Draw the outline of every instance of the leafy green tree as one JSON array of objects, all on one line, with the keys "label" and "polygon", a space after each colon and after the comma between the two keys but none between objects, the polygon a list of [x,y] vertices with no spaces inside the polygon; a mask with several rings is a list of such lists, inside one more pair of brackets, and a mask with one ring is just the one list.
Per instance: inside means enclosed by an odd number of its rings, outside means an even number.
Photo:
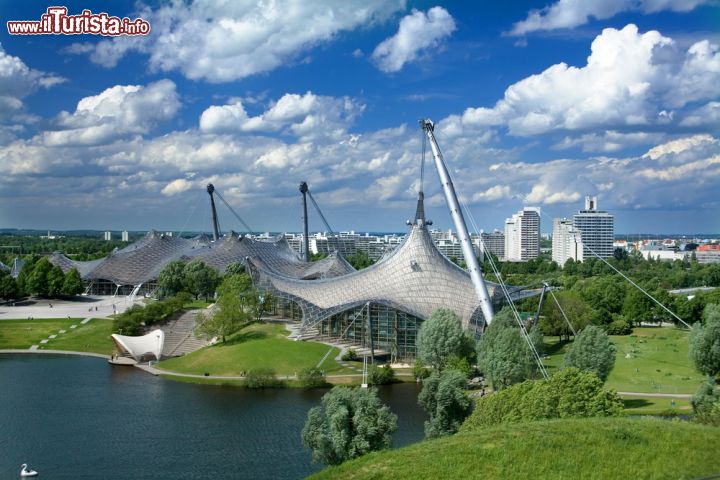
[{"label": "leafy green tree", "polygon": [[320,406],[314,407],[309,411],[307,420],[301,434],[303,444],[311,449],[313,462],[318,462],[327,465],[335,465],[370,452],[390,448],[393,433],[397,427],[397,416],[379,400],[375,389],[367,389],[337,386],[323,396]]},{"label": "leafy green tree", "polygon": [[534,356],[520,330],[511,310],[506,307],[495,315],[492,322],[485,331],[477,345],[477,351],[478,367],[481,371],[490,381],[496,390],[500,390],[514,384],[535,376],[536,366]]},{"label": "leafy green tree", "polygon": [[244,386],[248,388],[258,389],[265,388],[274,388],[283,386],[283,382],[277,378],[273,369],[267,368],[258,368],[248,371],[245,376]]},{"label": "leafy green tree", "polygon": [[238,262],[236,262],[227,266],[224,273],[225,276],[240,274],[246,273],[245,272],[245,267],[242,263]]},{"label": "leafy green tree", "polygon": [[256,320],[260,302],[258,291],[252,286],[251,278],[246,274],[226,276],[218,288],[218,297],[214,311],[209,314],[202,312],[198,314],[195,331],[198,336],[206,338],[220,337],[224,344],[229,335],[235,333],[251,322]]},{"label": "leafy green tree", "polygon": [[698,370],[703,373],[714,379],[720,374],[720,304],[708,304],[703,313],[703,323],[694,325],[690,332],[690,347],[689,351],[690,357]]},{"label": "leafy green tree", "polygon": [[65,276],[64,281],[62,286],[61,293],[64,295],[70,296],[77,295],[83,292],[83,285],[81,277],[79,271],[73,267]]},{"label": "leafy green tree", "polygon": [[[591,309],[576,292],[566,290],[553,293],[576,332],[580,330],[593,321],[593,314]],[[542,310],[543,316],[539,322],[540,330],[544,335],[553,336],[557,336],[568,341],[573,333],[569,326],[557,304],[549,293],[544,302]]]},{"label": "leafy green tree", "polygon": [[355,255],[348,256],[347,260],[356,270],[360,270],[369,266],[375,263],[368,255],[366,251],[358,251]]},{"label": "leafy green tree", "polygon": [[642,292],[636,288],[632,288],[627,294],[624,301],[622,312],[624,317],[634,324],[638,325],[642,322],[652,322],[654,318],[655,303]]},{"label": "leafy green tree", "polygon": [[[603,276],[591,278],[579,282],[572,288],[578,292],[583,299],[589,303],[592,308],[599,311],[600,315],[599,319],[601,323],[606,324],[612,321],[612,314],[621,314],[627,290],[621,278],[615,275],[599,274]],[[596,263],[600,265],[600,262],[593,262],[593,266]]]},{"label": "leafy green tree", "polygon": [[376,365],[372,365],[369,370],[368,375],[368,380],[371,385],[382,385],[389,384],[395,382],[395,373],[388,363],[381,367]]},{"label": "leafy green tree", "polygon": [[10,273],[4,270],[0,270],[0,298],[7,300],[13,300],[18,298],[19,294],[17,285],[15,280],[10,274]]},{"label": "leafy green tree", "polygon": [[65,277],[63,272],[61,268],[57,266],[53,266],[47,274],[48,296],[52,298],[58,298],[62,293],[62,287],[64,283]]},{"label": "leafy green tree", "polygon": [[430,317],[422,323],[417,336],[417,355],[420,360],[438,370],[442,370],[450,356],[454,354],[461,358],[471,356],[473,352],[473,341],[462,328],[461,319],[458,315],[449,309],[441,308],[432,313]]},{"label": "leafy green tree", "polygon": [[582,372],[574,368],[566,368],[545,380],[528,381],[515,385],[494,394],[477,399],[475,408],[462,427],[461,431],[473,431],[500,424],[529,422],[545,419],[562,418],[618,416],[622,414],[623,404],[615,391],[603,389],[603,383],[593,372]]},{"label": "leafy green tree", "polygon": [[48,282],[48,273],[52,270],[53,266],[46,257],[39,259],[32,269],[32,273],[27,278],[26,289],[30,294],[42,297],[48,296],[49,289]]},{"label": "leafy green tree", "polygon": [[163,297],[173,296],[184,290],[184,276],[185,262],[179,260],[175,260],[166,264],[160,272],[157,279],[160,296]]},{"label": "leafy green tree", "polygon": [[472,402],[464,391],[467,383],[467,378],[462,372],[452,369],[447,369],[439,373],[436,371],[423,381],[423,387],[418,397],[418,402],[431,418],[425,422],[425,432],[426,438],[434,438],[453,434],[457,432],[465,419],[470,413],[472,409]]},{"label": "leafy green tree", "polygon": [[582,371],[587,371],[594,372],[602,381],[606,380],[615,363],[615,357],[616,349],[605,332],[601,328],[591,325],[580,332],[573,343],[569,348],[565,356],[564,367],[574,367]]},{"label": "leafy green tree", "polygon": [[183,272],[183,285],[184,289],[192,294],[197,298],[203,297],[207,299],[213,296],[217,287],[220,282],[220,277],[216,270],[208,266],[203,262],[199,260],[194,260],[185,265]]}]

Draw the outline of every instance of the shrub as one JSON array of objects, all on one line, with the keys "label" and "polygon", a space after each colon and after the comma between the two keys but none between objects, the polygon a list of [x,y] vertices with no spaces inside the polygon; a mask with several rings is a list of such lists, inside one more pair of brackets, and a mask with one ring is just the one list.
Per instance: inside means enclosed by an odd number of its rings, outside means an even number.
[{"label": "shrub", "polygon": [[327,385],[326,377],[322,370],[314,367],[312,367],[301,370],[298,376],[298,380],[300,384],[303,388],[316,388],[323,387]]},{"label": "shrub", "polygon": [[716,426],[720,426],[720,394],[716,389],[716,385],[714,379],[709,379],[702,384],[698,391],[691,399],[691,404],[695,415],[694,420],[698,423],[706,424]]},{"label": "shrub", "polygon": [[350,348],[342,355],[341,359],[344,361],[357,361],[359,357],[358,357],[357,353],[354,349]]},{"label": "shrub", "polygon": [[244,386],[251,388],[268,388],[279,387],[283,385],[283,382],[276,378],[274,370],[267,368],[259,368],[246,372]]},{"label": "shrub", "polygon": [[381,367],[376,365],[372,365],[369,370],[369,383],[373,385],[381,385],[393,383],[395,380],[395,371],[387,364]]},{"label": "shrub", "polygon": [[412,370],[413,377],[417,380],[422,380],[430,376],[430,370],[426,367],[422,361],[418,359],[413,365]]},{"label": "shrub", "polygon": [[546,380],[528,381],[509,387],[490,396],[480,398],[476,402],[475,410],[463,425],[462,430],[469,431],[504,423],[519,423],[545,419],[579,417],[617,416],[621,414],[623,405],[615,390],[603,390],[603,383],[593,372],[583,372],[574,368],[566,368]]},{"label": "shrub", "polygon": [[607,326],[606,331],[608,335],[630,335],[632,332],[632,325],[628,320],[621,316],[615,316],[613,321]]},{"label": "shrub", "polygon": [[590,371],[595,373],[602,381],[606,380],[610,372],[614,366],[615,360],[616,349],[605,332],[599,327],[590,325],[580,332],[573,343],[568,350],[565,356],[564,365],[568,367],[574,367],[584,371]]}]

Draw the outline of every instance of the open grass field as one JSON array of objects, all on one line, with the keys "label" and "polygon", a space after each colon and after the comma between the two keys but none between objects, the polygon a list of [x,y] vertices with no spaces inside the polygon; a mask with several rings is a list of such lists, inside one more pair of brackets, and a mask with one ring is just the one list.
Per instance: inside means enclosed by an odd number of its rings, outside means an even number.
[{"label": "open grass field", "polygon": [[385,479],[402,480],[479,478],[488,479],[536,479],[540,478],[569,479],[671,479],[710,478],[720,474],[720,456],[710,453],[720,451],[720,429],[688,423],[653,419],[596,418],[592,419],[565,419],[499,426],[476,432],[466,432],[435,440],[421,442],[396,450],[373,453],[318,473],[311,479]]},{"label": "open grass field", "polygon": [[50,334],[57,334],[59,330],[68,330],[71,324],[79,324],[82,319],[72,319],[63,318],[59,319],[16,320],[4,320],[0,321],[0,349],[26,349],[33,345],[39,344],[40,340],[46,339]]},{"label": "open grass field", "polygon": [[[108,354],[112,352],[113,346],[110,336],[112,332],[112,320],[106,319],[93,319],[84,325],[81,318],[69,319],[64,319],[8,320],[0,321],[0,349],[27,349],[32,345],[38,345],[40,349],[47,349],[91,352],[95,353]],[[56,338],[50,339],[45,344],[41,344],[40,340],[47,339],[51,335],[56,335]],[[77,325],[76,329],[71,329],[70,325]],[[65,329],[65,333],[59,332]]]},{"label": "open grass field", "polygon": [[238,376],[245,372],[259,368],[271,368],[279,375],[294,375],[304,368],[313,367],[332,349],[321,367],[328,375],[338,373],[352,373],[337,363],[334,359],[339,353],[339,349],[315,342],[295,341],[287,339],[288,331],[281,324],[252,324],[228,339],[225,344],[220,343],[202,349],[184,356],[166,360],[158,364],[158,368],[176,372],[202,375],[206,373],[213,375]]},{"label": "open grass field", "polygon": [[[703,375],[695,370],[688,356],[688,331],[667,327],[658,328],[644,327],[634,329],[633,334],[628,336],[611,336],[612,342],[616,345],[617,351],[615,365],[608,378],[606,386],[621,391],[655,393],[671,393],[694,394],[704,379]],[[546,337],[546,353],[550,358],[544,362],[551,373],[562,365],[565,351],[570,343],[558,343],[557,337]]]},{"label": "open grass field", "polygon": [[83,325],[78,324],[76,329],[70,330],[45,344],[40,346],[40,349],[47,349],[90,352],[108,355],[112,353],[114,346],[110,337],[112,333],[112,320],[95,318]]},{"label": "open grass field", "polygon": [[665,416],[688,415],[693,414],[689,399],[676,399],[648,397],[634,397],[623,397],[624,413],[630,415],[650,415]]}]

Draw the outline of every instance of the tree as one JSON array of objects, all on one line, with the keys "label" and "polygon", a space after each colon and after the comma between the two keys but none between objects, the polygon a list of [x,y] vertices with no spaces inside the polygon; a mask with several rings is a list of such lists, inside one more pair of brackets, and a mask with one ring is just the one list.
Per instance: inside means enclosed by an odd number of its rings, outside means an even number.
[{"label": "tree", "polygon": [[580,332],[566,353],[564,363],[564,367],[574,367],[582,371],[587,371],[594,372],[602,382],[606,380],[615,363],[615,357],[616,349],[605,332],[601,328],[590,325]]},{"label": "tree", "polygon": [[369,266],[375,263],[368,255],[365,251],[360,250],[354,255],[348,256],[347,260],[356,270],[360,270]]},{"label": "tree", "polygon": [[79,272],[76,268],[72,268],[66,275],[62,286],[61,293],[64,295],[70,296],[77,295],[83,292],[83,285],[81,277]]},{"label": "tree", "polygon": [[522,334],[510,309],[506,307],[494,316],[493,320],[484,333],[477,345],[478,368],[490,381],[495,389],[499,390],[533,377],[536,370],[536,365],[533,353]]},{"label": "tree", "polygon": [[707,304],[703,313],[703,323],[694,325],[690,332],[690,347],[689,351],[690,357],[698,370],[703,373],[714,379],[720,374],[720,304]]},{"label": "tree", "polygon": [[19,294],[16,282],[14,278],[8,272],[4,270],[0,270],[0,298],[7,300],[14,299],[18,298]]},{"label": "tree", "polygon": [[463,331],[460,317],[452,311],[448,309],[441,308],[432,313],[430,317],[422,323],[417,335],[417,356],[422,362],[439,370],[443,369],[449,357],[453,354],[463,359],[473,354],[472,339]]},{"label": "tree", "polygon": [[389,384],[395,382],[395,372],[388,363],[381,367],[376,365],[372,365],[369,370],[368,378],[370,385],[382,385]]},{"label": "tree", "polygon": [[632,287],[625,298],[622,311],[624,317],[634,324],[638,325],[642,322],[652,322],[654,318],[654,311],[655,303],[642,292],[638,289]]},{"label": "tree", "polygon": [[570,291],[562,291],[549,294],[545,299],[542,310],[543,316],[539,323],[540,329],[543,334],[556,336],[569,341],[572,331],[552,296],[553,295],[557,298],[557,302],[561,305],[562,309],[575,330],[577,331],[583,328],[591,322],[593,318],[593,314],[590,308],[580,297],[576,292]]},{"label": "tree", "polygon": [[[601,323],[610,323],[612,314],[621,313],[627,289],[618,276],[602,274],[602,276],[587,279],[577,283],[572,289],[577,291],[583,299],[589,303],[592,308],[600,312],[600,319]],[[594,269],[594,264],[600,262],[592,262],[592,267],[589,262],[587,265]]]},{"label": "tree", "polygon": [[226,276],[218,288],[218,297],[214,311],[210,314],[199,313],[197,319],[196,334],[201,337],[206,338],[220,337],[224,344],[228,336],[236,332],[249,323],[256,320],[259,300],[257,291],[253,288],[250,277],[246,274]]},{"label": "tree", "polygon": [[379,400],[376,390],[340,386],[336,386],[323,396],[320,406],[314,407],[309,411],[307,420],[301,434],[303,444],[311,449],[313,462],[318,462],[327,465],[335,465],[370,452],[385,449],[391,445],[392,433],[397,429],[397,416]]},{"label": "tree", "polygon": [[322,370],[318,368],[314,367],[309,367],[300,371],[298,375],[298,380],[300,384],[303,388],[316,388],[323,387],[327,385],[326,377]]},{"label": "tree", "polygon": [[206,299],[213,296],[217,287],[220,282],[220,278],[216,270],[208,266],[203,262],[199,260],[194,260],[185,265],[183,272],[183,283],[184,289],[192,294],[197,298],[204,297]]},{"label": "tree", "polygon": [[464,374],[454,369],[447,369],[440,373],[436,371],[423,381],[423,387],[418,397],[418,402],[431,418],[425,422],[425,432],[426,438],[434,438],[453,434],[457,432],[465,419],[470,413],[472,409],[472,402],[464,392],[467,381]]},{"label": "tree", "polygon": [[26,286],[25,287],[28,293],[38,296],[45,297],[48,295],[48,274],[53,266],[46,257],[39,259],[32,269],[32,271],[27,278]]},{"label": "tree", "polygon": [[224,272],[225,277],[226,276],[245,273],[245,267],[242,263],[238,262],[236,262],[227,266]]},{"label": "tree", "polygon": [[47,274],[48,296],[52,298],[58,298],[62,293],[62,287],[64,283],[65,277],[63,272],[61,268],[57,266],[53,266]]},{"label": "tree", "polygon": [[161,297],[166,297],[175,295],[184,289],[184,274],[185,262],[177,259],[166,264],[160,272],[157,277],[159,292]]}]

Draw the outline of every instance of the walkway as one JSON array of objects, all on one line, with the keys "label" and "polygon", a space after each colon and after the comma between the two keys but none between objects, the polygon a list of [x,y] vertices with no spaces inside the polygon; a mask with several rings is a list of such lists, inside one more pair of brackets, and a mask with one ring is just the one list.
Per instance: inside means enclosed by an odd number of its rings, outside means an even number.
[{"label": "walkway", "polygon": [[0,349],[0,354],[37,354],[66,355],[70,355],[92,357],[100,358],[108,360],[111,359],[109,355],[100,354],[91,352],[72,351],[60,350],[41,350],[19,349]]},{"label": "walkway", "polygon": [[90,313],[93,318],[107,318],[115,312],[121,313],[136,303],[141,303],[141,297],[132,303],[124,296],[78,296],[71,300],[32,299],[18,302],[14,306],[6,304],[0,305],[0,320],[11,319],[26,319],[30,317],[37,319],[50,318],[84,318]]},{"label": "walkway", "polygon": [[642,397],[651,398],[667,398],[688,399],[692,398],[693,394],[679,394],[657,393],[653,393],[631,392],[616,392],[620,396]]}]

